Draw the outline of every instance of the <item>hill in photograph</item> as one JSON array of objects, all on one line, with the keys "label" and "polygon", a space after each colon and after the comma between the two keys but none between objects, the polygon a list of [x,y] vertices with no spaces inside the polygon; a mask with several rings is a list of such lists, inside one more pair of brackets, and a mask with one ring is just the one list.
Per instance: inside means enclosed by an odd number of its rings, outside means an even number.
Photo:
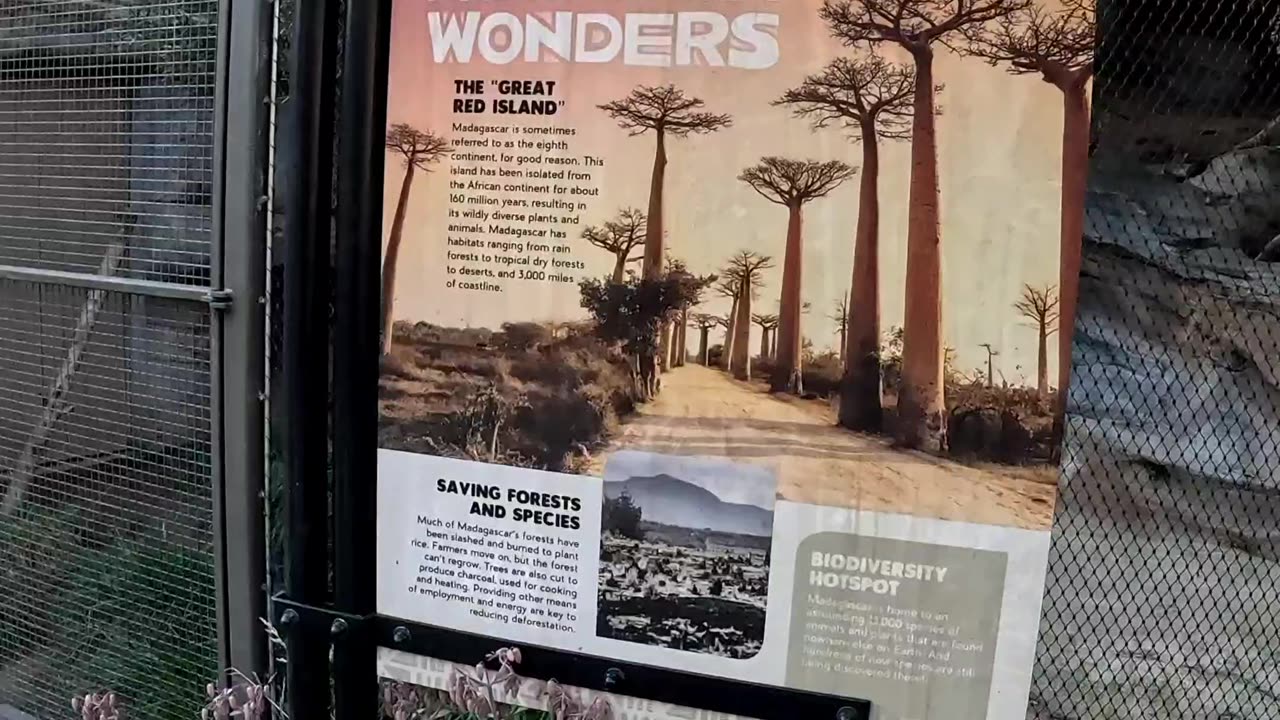
[{"label": "hill in photograph", "polygon": [[604,493],[607,498],[616,500],[624,494],[628,495],[634,504],[643,508],[644,520],[651,523],[690,529],[703,529],[730,534],[768,537],[772,534],[773,512],[754,505],[725,502],[709,490],[666,474],[633,478],[622,481],[604,483]]}]

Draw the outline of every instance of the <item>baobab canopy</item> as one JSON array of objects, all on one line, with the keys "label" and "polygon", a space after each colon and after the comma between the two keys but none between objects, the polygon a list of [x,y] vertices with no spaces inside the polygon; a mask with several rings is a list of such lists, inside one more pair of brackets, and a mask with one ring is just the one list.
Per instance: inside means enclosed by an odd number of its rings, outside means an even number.
[{"label": "baobab canopy", "polygon": [[[1032,598],[1043,576],[1056,493],[1054,417],[1059,352],[1071,330],[1061,323],[1063,205],[1063,91],[1007,58],[1035,28],[1075,27],[1077,9],[1030,10],[1027,0],[704,0],[606,12],[568,0],[396,0],[388,115],[379,472],[381,613],[511,647],[529,644],[573,661],[580,654],[668,672],[657,685],[695,688],[712,676],[729,691],[690,693],[675,704],[737,716],[756,709],[724,701],[772,687],[808,717],[886,718],[1013,718],[1025,715],[1039,619]],[[438,481],[488,489],[482,496],[438,492]],[[526,103],[555,113],[511,115],[500,102]],[[625,691],[658,698],[642,684]]]}]

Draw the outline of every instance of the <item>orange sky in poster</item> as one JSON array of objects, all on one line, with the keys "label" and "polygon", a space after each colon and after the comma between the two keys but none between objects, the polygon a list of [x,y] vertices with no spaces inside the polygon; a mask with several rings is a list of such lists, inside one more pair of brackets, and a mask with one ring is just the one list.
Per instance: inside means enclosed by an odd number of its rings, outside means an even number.
[{"label": "orange sky in poster", "polygon": [[[712,273],[741,248],[774,256],[778,267],[768,273],[756,306],[763,312],[776,312],[787,217],[784,209],[768,203],[736,178],[740,171],[768,154],[860,164],[861,148],[840,128],[813,132],[807,122],[770,103],[835,57],[853,53],[831,38],[817,15],[818,0],[636,0],[625,2],[551,0],[396,0],[388,119],[448,135],[453,122],[555,124],[577,128],[567,155],[605,156],[608,166],[596,170],[600,192],[582,218],[584,224],[600,223],[624,206],[646,208],[654,146],[652,135],[630,137],[596,106],[627,95],[634,86],[672,83],[706,101],[706,110],[733,115],[733,127],[714,134],[669,141],[666,223],[668,255],[684,259],[695,272]],[[945,335],[962,368],[986,367],[985,342],[1000,350],[996,366],[1011,382],[1035,384],[1036,330],[1012,308],[1025,282],[1038,287],[1057,283],[1059,234],[1059,172],[1062,119],[1061,93],[1033,76],[1013,76],[976,58],[962,58],[939,46],[934,75],[946,87],[939,95],[939,163],[942,200]],[[732,21],[746,12],[778,14],[778,63],[769,69],[693,66],[653,68],[613,63],[515,62],[497,66],[474,55],[470,63],[435,63],[427,13],[537,14],[547,24],[566,13],[717,13]],[[415,180],[400,258],[395,307],[397,319],[450,325],[497,326],[503,321],[581,318],[576,286],[515,285],[499,295],[444,290],[448,168],[444,163],[432,174]],[[836,346],[836,322],[828,317],[849,288],[858,188],[856,178],[806,208],[804,299],[814,307],[804,320],[804,333],[819,348]],[[884,141],[880,174],[882,326],[887,329],[902,322],[909,143]],[[565,106],[555,118],[453,115],[451,105],[455,79],[554,80]],[[605,275],[612,267],[612,256],[577,239],[580,228],[568,230],[593,275]],[[385,225],[389,226],[404,171],[396,157],[388,155]],[[700,311],[724,313],[728,303],[717,298]],[[1056,353],[1051,340],[1050,373],[1054,377]]]}]

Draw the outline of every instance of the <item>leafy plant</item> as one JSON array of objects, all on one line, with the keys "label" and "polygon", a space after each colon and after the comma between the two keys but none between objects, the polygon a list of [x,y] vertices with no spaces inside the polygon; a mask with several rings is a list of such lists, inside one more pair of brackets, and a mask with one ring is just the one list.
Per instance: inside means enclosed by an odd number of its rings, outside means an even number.
[{"label": "leafy plant", "polygon": [[221,689],[214,683],[207,684],[206,691],[210,701],[201,712],[201,720],[267,720],[274,709],[278,717],[288,718],[284,710],[273,700],[270,680],[263,681],[233,671],[233,675],[242,681]]},{"label": "leafy plant", "polygon": [[612,282],[610,278],[585,280],[580,283],[581,305],[591,316],[596,336],[607,343],[616,343],[630,359],[639,397],[647,400],[656,393],[656,361],[663,330],[676,320],[682,310],[698,304],[705,289],[717,279],[713,276],[698,277],[683,271],[673,271],[654,279],[638,279],[633,277],[622,283]]},{"label": "leafy plant", "polygon": [[82,720],[124,720],[125,716],[123,708],[115,694],[108,692],[96,694],[88,694],[82,697],[78,696],[72,699],[72,707]]},{"label": "leafy plant", "polygon": [[635,539],[643,539],[643,533],[640,527],[643,515],[643,509],[635,504],[629,493],[623,492],[617,499],[604,498],[603,509],[602,530],[606,532],[614,532],[624,537]]}]

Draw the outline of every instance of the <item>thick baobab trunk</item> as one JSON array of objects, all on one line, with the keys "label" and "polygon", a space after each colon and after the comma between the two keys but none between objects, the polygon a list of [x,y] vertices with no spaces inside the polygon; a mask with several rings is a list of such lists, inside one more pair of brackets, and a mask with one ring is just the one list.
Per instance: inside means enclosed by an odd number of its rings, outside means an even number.
[{"label": "thick baobab trunk", "polygon": [[1048,333],[1046,324],[1043,320],[1039,325],[1038,338],[1037,390],[1040,397],[1048,397],[1049,388],[1048,375],[1047,345]]},{"label": "thick baobab trunk", "polygon": [[383,328],[381,352],[384,356],[389,352],[392,344],[394,319],[394,297],[397,263],[403,235],[403,230],[410,194],[415,172],[414,167],[410,162],[407,166],[391,227],[382,267],[382,324]]},{"label": "thick baobab trunk", "polygon": [[768,359],[770,355],[770,345],[769,341],[770,335],[768,328],[762,327],[761,334],[761,341],[759,355],[761,359]]},{"label": "thick baobab trunk", "polygon": [[728,319],[720,362],[720,366],[727,372],[732,371],[733,365],[733,354],[736,331],[738,303],[738,299],[735,297],[732,303]]},{"label": "thick baobab trunk", "polygon": [[802,206],[798,203],[789,206],[789,214],[780,305],[777,354],[770,388],[774,392],[789,392],[801,394],[803,390],[801,367],[802,343],[801,339],[802,244]]},{"label": "thick baobab trunk", "polygon": [[667,158],[665,146],[665,133],[660,128],[656,133],[656,142],[655,157],[652,172],[648,209],[642,277],[647,280],[654,280],[660,277],[664,269],[665,258],[663,216],[663,197]]},{"label": "thick baobab trunk", "polygon": [[880,360],[880,320],[878,230],[879,224],[878,181],[879,154],[874,124],[865,124],[862,129],[863,159],[860,182],[859,216],[857,222],[852,275],[846,322],[845,361],[839,409],[839,424],[849,429],[876,432],[882,428],[882,374]]},{"label": "thick baobab trunk", "polygon": [[735,326],[733,369],[734,377],[744,380],[749,380],[751,368],[750,341],[752,288],[749,280],[744,280],[739,293]]},{"label": "thick baobab trunk", "polygon": [[675,340],[676,330],[674,322],[668,322],[662,325],[660,340],[660,357],[661,361],[659,371],[668,371],[672,368],[675,346]]},{"label": "thick baobab trunk", "polygon": [[686,309],[682,316],[681,347],[681,359],[680,363],[682,366],[687,364],[688,360],[688,349],[689,345],[688,338],[689,321],[688,316],[688,310]]},{"label": "thick baobab trunk", "polygon": [[642,401],[647,401],[652,400],[657,390],[656,375],[656,358],[651,354],[646,353],[639,356],[637,361],[638,373],[641,388],[640,393],[640,397]]},{"label": "thick baobab trunk", "polygon": [[673,365],[677,367],[685,366],[687,358],[687,341],[688,311],[686,309],[681,311],[678,321],[676,333],[677,340],[675,344],[676,350]]},{"label": "thick baobab trunk", "polygon": [[1055,404],[1054,439],[1061,439],[1071,367],[1071,342],[1075,323],[1081,262],[1085,196],[1087,187],[1090,114],[1087,86],[1083,77],[1064,89],[1064,121],[1062,155],[1060,280],[1059,284],[1058,387]]},{"label": "thick baobab trunk", "polygon": [[776,360],[777,354],[778,333],[778,329],[775,327],[771,334],[771,340],[770,359]]},{"label": "thick baobab trunk", "polygon": [[700,338],[698,356],[702,365],[709,366],[709,339],[710,327],[700,327]]},{"label": "thick baobab trunk", "polygon": [[673,324],[671,349],[670,358],[670,367],[675,368],[681,365],[682,346],[683,344],[682,338],[683,316],[679,314]]},{"label": "thick baobab trunk", "polygon": [[937,173],[936,133],[932,52],[929,48],[915,49],[916,79],[914,96],[906,271],[902,381],[898,396],[898,442],[905,447],[940,453],[944,446],[946,432],[942,342],[940,197]]},{"label": "thick baobab trunk", "polygon": [[659,340],[658,367],[659,371],[669,371],[671,363],[673,326],[673,322],[663,322],[659,329]]},{"label": "thick baobab trunk", "polygon": [[622,284],[625,280],[625,272],[627,260],[627,254],[618,254],[615,262],[615,266],[612,277],[613,284]]},{"label": "thick baobab trunk", "polygon": [[[665,147],[665,134],[660,128],[656,133],[656,143],[654,164],[652,172],[646,229],[646,237],[642,276],[646,280],[658,280],[664,271],[665,255],[663,225],[663,197],[667,159]],[[672,323],[664,323],[659,330],[659,371],[669,370],[672,338]]]}]

